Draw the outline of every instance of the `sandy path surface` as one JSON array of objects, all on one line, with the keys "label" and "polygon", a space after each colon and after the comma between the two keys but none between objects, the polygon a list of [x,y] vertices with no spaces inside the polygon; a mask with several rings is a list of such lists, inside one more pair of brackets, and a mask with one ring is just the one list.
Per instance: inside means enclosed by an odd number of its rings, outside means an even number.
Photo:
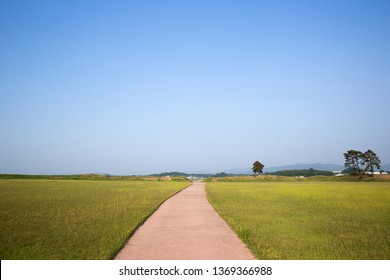
[{"label": "sandy path surface", "polygon": [[237,260],[241,259],[245,260],[254,259],[254,257],[242,242],[214,210],[207,200],[204,188],[205,183],[196,183],[180,192],[163,203],[159,208],[135,233],[124,247],[114,259],[123,260],[127,259],[138,260],[230,260]]}]

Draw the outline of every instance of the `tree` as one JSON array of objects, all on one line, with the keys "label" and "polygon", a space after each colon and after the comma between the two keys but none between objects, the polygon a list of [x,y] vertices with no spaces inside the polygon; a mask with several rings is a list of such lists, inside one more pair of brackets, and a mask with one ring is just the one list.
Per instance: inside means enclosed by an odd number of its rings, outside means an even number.
[{"label": "tree", "polygon": [[375,168],[380,169],[381,162],[379,158],[372,150],[368,150],[363,153],[359,151],[354,150],[350,150],[344,153],[345,161],[345,168],[352,170],[352,175],[356,176],[359,175],[358,180],[361,180],[362,176],[368,171],[373,173]]},{"label": "tree", "polygon": [[352,170],[352,175],[356,176],[357,175],[360,173],[360,169],[359,165],[362,163],[363,157],[363,153],[362,153],[359,151],[354,150],[350,150],[345,153],[344,152],[345,162],[345,167],[347,168],[351,168]]},{"label": "tree", "polygon": [[255,176],[258,174],[262,173],[263,171],[264,165],[259,162],[260,161],[255,161],[253,164],[252,171],[254,172]]},{"label": "tree", "polygon": [[381,168],[380,163],[381,165],[381,162],[378,156],[371,150],[367,150],[363,155],[362,162],[365,166],[365,167],[362,171],[359,177],[359,181],[365,172],[370,171],[372,175],[373,171],[374,173],[374,168],[379,169]]}]

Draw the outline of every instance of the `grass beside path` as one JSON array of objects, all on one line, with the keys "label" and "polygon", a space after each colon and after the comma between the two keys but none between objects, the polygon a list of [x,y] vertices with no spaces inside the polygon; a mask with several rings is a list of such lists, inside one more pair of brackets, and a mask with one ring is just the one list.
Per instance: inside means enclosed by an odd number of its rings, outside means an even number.
[{"label": "grass beside path", "polygon": [[0,180],[0,257],[2,259],[111,259],[126,242],[131,233],[166,199],[190,184],[190,182],[154,181],[118,181],[48,180],[19,180]]},{"label": "grass beside path", "polygon": [[[249,175],[242,175],[238,176],[218,177],[213,177],[205,178],[202,182],[358,182],[358,176],[352,176],[348,175],[342,176],[323,176],[301,177],[296,176],[294,177],[290,176],[270,175],[251,176]],[[363,176],[360,182],[390,182],[390,175],[375,175],[373,176]]]},{"label": "grass beside path", "polygon": [[216,210],[247,245],[254,255],[259,259],[370,259],[390,259],[390,182],[367,182],[361,183],[339,182],[220,182],[218,183],[207,183],[206,188],[209,201]]}]

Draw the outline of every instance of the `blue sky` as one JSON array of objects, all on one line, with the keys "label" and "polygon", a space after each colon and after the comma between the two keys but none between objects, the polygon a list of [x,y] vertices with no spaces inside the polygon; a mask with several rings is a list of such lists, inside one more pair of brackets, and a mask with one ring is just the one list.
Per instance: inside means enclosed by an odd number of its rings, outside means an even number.
[{"label": "blue sky", "polygon": [[250,167],[256,159],[268,166],[318,162],[343,164],[343,153],[349,149],[365,150],[372,149],[384,163],[390,163],[390,127],[389,123],[390,77],[390,1],[160,1],[0,1],[0,173],[65,174],[97,172],[116,174],[146,174],[175,170],[188,172],[201,171],[218,172],[235,167]]}]

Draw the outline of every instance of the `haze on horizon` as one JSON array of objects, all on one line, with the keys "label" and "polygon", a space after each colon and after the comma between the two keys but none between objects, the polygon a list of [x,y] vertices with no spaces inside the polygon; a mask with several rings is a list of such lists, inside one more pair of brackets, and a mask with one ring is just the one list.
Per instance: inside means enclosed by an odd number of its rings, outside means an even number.
[{"label": "haze on horizon", "polygon": [[268,166],[316,162],[343,164],[343,153],[350,149],[362,150],[373,149],[384,163],[390,163],[390,127],[389,123],[390,81],[390,1],[143,1],[1,1],[0,6],[0,125],[0,173],[55,174],[107,173],[112,174],[148,174],[169,171],[194,172],[198,171],[219,172],[229,169],[250,167],[256,159]]}]

